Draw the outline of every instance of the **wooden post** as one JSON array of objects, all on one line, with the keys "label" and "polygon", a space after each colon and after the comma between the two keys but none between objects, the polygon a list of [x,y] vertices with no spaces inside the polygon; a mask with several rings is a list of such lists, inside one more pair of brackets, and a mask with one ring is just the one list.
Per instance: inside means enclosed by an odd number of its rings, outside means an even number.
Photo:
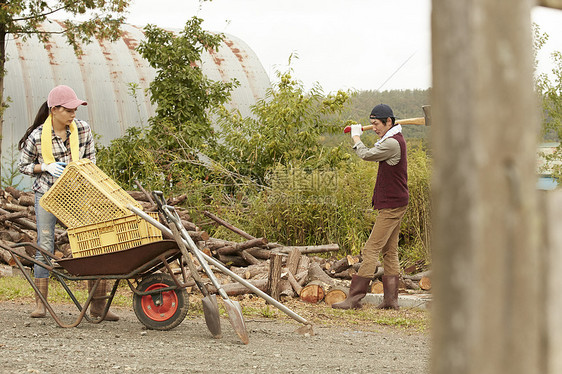
[{"label": "wooden post", "polygon": [[548,251],[548,255],[544,256],[545,280],[546,286],[543,291],[548,297],[545,322],[547,334],[545,351],[547,356],[545,360],[547,368],[544,372],[550,374],[562,373],[562,355],[559,354],[562,347],[562,319],[560,315],[562,308],[562,299],[559,292],[562,288],[562,278],[559,274],[562,261],[562,191],[545,192],[545,197],[544,209],[546,213],[545,220],[548,224],[544,234],[546,247]]},{"label": "wooden post", "polygon": [[544,334],[545,301],[540,290],[542,277],[540,236],[541,232],[537,204],[535,158],[539,126],[538,103],[534,93],[532,43],[530,16],[532,0],[480,0],[464,1],[432,0],[432,56],[433,78],[432,101],[432,143],[434,159],[434,170],[432,190],[434,223],[432,288],[435,300],[432,307],[433,335],[431,370],[433,374],[545,373]]}]

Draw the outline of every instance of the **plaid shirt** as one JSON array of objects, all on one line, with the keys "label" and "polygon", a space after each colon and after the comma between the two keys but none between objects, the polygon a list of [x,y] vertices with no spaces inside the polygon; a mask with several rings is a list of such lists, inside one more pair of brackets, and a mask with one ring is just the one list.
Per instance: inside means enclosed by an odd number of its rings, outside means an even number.
[{"label": "plaid shirt", "polygon": [[[34,173],[33,169],[36,164],[41,164],[44,162],[41,150],[41,136],[43,125],[40,125],[29,135],[21,152],[20,156],[19,171],[24,174],[36,177],[32,187],[33,191],[45,194],[57,179],[47,172]],[[79,147],[79,151],[80,159],[87,158],[96,163],[94,140],[90,127],[86,122],[75,119],[75,123],[78,131]],[[55,135],[54,128],[52,131],[52,148],[55,161],[69,163],[71,160],[70,131],[67,126],[67,139],[63,142],[59,136]]]}]

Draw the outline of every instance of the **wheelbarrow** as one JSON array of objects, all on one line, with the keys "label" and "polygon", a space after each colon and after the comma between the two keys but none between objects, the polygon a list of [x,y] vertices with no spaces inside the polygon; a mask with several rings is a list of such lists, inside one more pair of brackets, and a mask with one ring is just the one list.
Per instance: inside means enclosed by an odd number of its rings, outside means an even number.
[{"label": "wheelbarrow", "polygon": [[[8,251],[26,279],[38,295],[57,324],[63,328],[76,327],[84,319],[92,323],[99,323],[105,318],[121,281],[126,281],[133,293],[133,309],[140,322],[150,329],[161,330],[169,330],[179,325],[184,319],[188,311],[189,297],[186,290],[189,277],[182,261],[178,261],[182,276],[180,280],[175,276],[170,265],[181,258],[181,252],[175,240],[162,240],[119,251],[85,257],[62,259],[44,250],[33,243],[18,243],[11,247],[0,244],[2,248]],[[67,324],[63,322],[40,292],[30,276],[25,272],[20,257],[51,272],[52,276],[58,280],[80,312],[74,322]],[[107,301],[102,315],[96,319],[89,317],[86,313],[101,280],[113,280],[113,286],[109,295],[105,297]],[[68,286],[67,281],[85,281],[86,279],[95,281],[83,306]],[[25,254],[16,252],[14,248],[30,246],[41,253],[46,263],[41,262]]]}]

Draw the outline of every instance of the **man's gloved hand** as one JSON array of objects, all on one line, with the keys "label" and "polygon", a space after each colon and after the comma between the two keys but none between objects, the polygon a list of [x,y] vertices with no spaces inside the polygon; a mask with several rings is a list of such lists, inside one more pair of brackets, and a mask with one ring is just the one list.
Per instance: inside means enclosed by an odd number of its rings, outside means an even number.
[{"label": "man's gloved hand", "polygon": [[48,172],[56,178],[60,177],[63,171],[67,164],[63,162],[56,162],[54,163],[49,164],[43,163],[41,165],[41,170],[45,172],[45,171]]},{"label": "man's gloved hand", "polygon": [[362,127],[362,125],[358,124],[355,124],[351,125],[351,137],[358,136],[360,137],[361,136],[363,132]]}]

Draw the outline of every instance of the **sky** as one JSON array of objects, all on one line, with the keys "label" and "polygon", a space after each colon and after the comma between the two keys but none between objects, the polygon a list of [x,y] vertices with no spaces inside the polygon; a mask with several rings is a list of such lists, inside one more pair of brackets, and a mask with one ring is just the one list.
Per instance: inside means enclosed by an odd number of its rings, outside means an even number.
[{"label": "sky", "polygon": [[[307,89],[318,83],[326,93],[342,89],[364,90],[425,89],[431,86],[431,0],[217,0],[201,2],[194,0],[132,0],[126,22],[138,26],[153,24],[163,28],[182,29],[186,22],[194,15],[203,19],[203,28],[209,31],[230,34],[241,39],[255,52],[271,80],[275,79],[277,71],[286,72],[290,55],[297,56],[292,61],[293,77],[301,81]],[[551,70],[549,54],[554,50],[562,51],[562,33],[558,25],[562,24],[562,11],[536,7],[532,11],[532,20],[551,37],[539,55],[540,69],[547,72]]]}]

